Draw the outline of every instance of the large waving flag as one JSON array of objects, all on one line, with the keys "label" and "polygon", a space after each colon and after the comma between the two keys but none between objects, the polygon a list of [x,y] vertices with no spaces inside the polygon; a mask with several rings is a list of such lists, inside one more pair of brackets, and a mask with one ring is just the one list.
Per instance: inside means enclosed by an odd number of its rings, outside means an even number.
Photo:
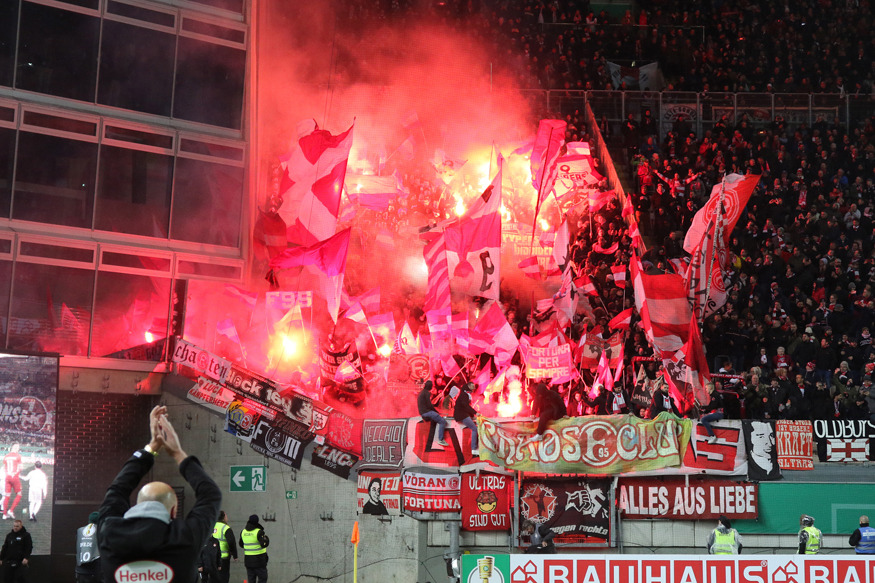
[{"label": "large waving flag", "polygon": [[349,245],[351,229],[347,228],[331,237],[308,247],[299,247],[286,249],[271,260],[270,265],[271,269],[286,269],[305,266],[313,266],[323,273],[327,278],[323,285],[322,291],[327,303],[332,319],[336,321],[341,299],[343,280],[345,273],[347,254]]},{"label": "large waving flag", "polygon": [[292,244],[309,245],[327,239],[335,234],[348,158],[353,138],[353,127],[336,136],[319,128],[312,119],[299,124],[297,145],[290,152],[281,158],[283,173],[279,191],[285,202],[279,213],[289,226],[288,239]]},{"label": "large waving flag", "polygon": [[670,355],[680,349],[686,341],[689,331],[689,323],[692,312],[688,301],[684,280],[680,275],[674,274],[649,275],[644,272],[637,254],[633,251],[633,256],[630,263],[635,294],[635,303],[642,321],[647,338],[659,355]]},{"label": "large waving flag", "polygon": [[345,184],[347,196],[350,201],[370,210],[385,211],[398,194],[398,185],[394,176],[355,175],[346,177]]},{"label": "large waving flag", "polygon": [[501,196],[503,159],[499,156],[498,171],[491,184],[479,198],[474,202],[468,212],[460,219],[447,225],[444,230],[448,271],[452,277],[451,283],[453,290],[471,296],[478,296],[497,300],[499,296],[500,275],[501,219]]},{"label": "large waving flag", "polygon": [[696,214],[689,229],[686,234],[683,247],[685,251],[691,254],[704,236],[710,220],[714,218],[717,210],[717,206],[722,197],[724,210],[722,214],[724,222],[723,234],[724,243],[728,245],[731,237],[731,233],[740,217],[743,210],[760,179],[760,175],[749,175],[729,174],[724,178],[723,182],[714,186],[708,202]]},{"label": "large waving flag", "polygon": [[431,231],[421,235],[428,241],[423,249],[423,255],[428,271],[427,289],[424,305],[425,312],[450,308],[451,304],[449,269],[447,259],[446,239],[443,231]]},{"label": "large waving flag", "polygon": [[537,219],[542,202],[553,188],[556,176],[557,159],[565,137],[566,122],[561,120],[543,119],[540,123],[531,155],[530,164],[533,186],[538,192],[534,216],[534,224],[537,224]]},{"label": "large waving flag", "polygon": [[685,273],[685,280],[688,292],[688,300],[695,314],[697,321],[701,321],[712,314],[727,302],[727,292],[723,276],[723,269],[728,263],[728,255],[722,236],[718,236],[718,228],[713,218],[709,223],[704,236],[694,250],[689,264]]},{"label": "large waving flag", "polygon": [[[593,158],[588,154],[571,153],[571,144],[580,144],[570,142],[568,155],[558,158],[556,166],[556,178],[554,188],[556,197],[561,198],[576,189],[593,188],[604,178],[594,168]],[[590,152],[587,147],[586,152]]]}]

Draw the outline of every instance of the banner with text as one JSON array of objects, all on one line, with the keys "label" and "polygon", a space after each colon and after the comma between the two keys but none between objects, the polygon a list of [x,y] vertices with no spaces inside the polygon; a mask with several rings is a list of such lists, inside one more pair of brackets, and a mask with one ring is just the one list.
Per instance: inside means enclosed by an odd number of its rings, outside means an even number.
[{"label": "banner with text", "polygon": [[461,510],[460,499],[461,482],[459,474],[431,474],[405,471],[402,478],[403,509],[409,512],[447,512],[456,513]]},{"label": "banner with text", "polygon": [[523,421],[499,422],[484,418],[478,420],[480,443],[480,457],[504,468],[529,472],[591,474],[618,474],[636,470],[655,470],[679,466],[689,443],[692,421],[662,412],[655,420],[644,420],[634,416],[594,416],[566,417],[551,423],[540,441],[532,441],[536,427],[535,422]]},{"label": "banner with text", "polygon": [[688,480],[680,478],[657,479],[633,478],[622,478],[619,482],[619,506],[625,519],[663,518],[693,520],[704,519],[718,519],[722,514],[734,520],[742,518],[751,519],[757,517],[758,485],[753,483],[735,482],[724,480]]},{"label": "banner with text", "polygon": [[298,438],[265,420],[260,419],[251,438],[250,445],[253,450],[265,456],[297,469],[301,468],[305,446],[311,440]]},{"label": "banner with text", "polygon": [[553,542],[603,543],[607,544],[610,532],[610,499],[611,479],[544,479],[524,478],[520,486],[520,520],[530,520],[537,525],[546,524],[557,534]]},{"label": "banner with text", "polygon": [[623,582],[654,583],[872,583],[875,578],[875,559],[850,556],[828,556],[760,555],[749,557],[738,556],[650,555],[606,555],[584,554],[540,555],[523,554],[503,555],[463,554],[461,583],[611,583]]},{"label": "banner with text", "polygon": [[562,377],[570,375],[572,370],[571,347],[570,343],[552,347],[540,347],[532,346],[528,348],[526,362],[528,378],[545,378]]},{"label": "banner with text", "polygon": [[349,479],[352,467],[359,461],[358,457],[327,444],[316,445],[311,456],[311,464],[316,467],[326,470],[344,479]]},{"label": "banner with text", "polygon": [[461,475],[462,484],[461,489],[462,523],[462,529],[474,531],[479,530],[507,530],[511,529],[510,506],[510,497],[512,493],[513,483],[513,477],[483,472],[468,472]]},{"label": "banner with text", "polygon": [[387,473],[360,471],[357,477],[357,512],[361,514],[401,516],[401,478],[400,473]]},{"label": "banner with text", "polygon": [[404,460],[406,427],[407,419],[364,419],[362,427],[362,467],[370,469],[400,469]]},{"label": "banner with text", "polygon": [[778,463],[781,469],[792,470],[813,470],[813,429],[811,421],[806,420],[802,421],[778,420],[776,424],[776,428]]}]

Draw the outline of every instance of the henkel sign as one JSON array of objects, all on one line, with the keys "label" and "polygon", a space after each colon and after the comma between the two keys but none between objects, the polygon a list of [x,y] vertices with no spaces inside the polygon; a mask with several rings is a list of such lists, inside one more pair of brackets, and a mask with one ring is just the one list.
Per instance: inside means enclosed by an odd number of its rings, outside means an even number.
[{"label": "henkel sign", "polygon": [[631,478],[619,480],[619,505],[626,519],[654,518],[666,518],[694,520],[711,518],[716,519],[723,515],[733,519],[753,519],[757,517],[758,494],[758,484],[720,480],[687,481],[683,479],[669,479],[658,481],[654,479]]},{"label": "henkel sign", "polygon": [[462,583],[611,583],[622,582],[649,583],[872,583],[875,579],[875,560],[852,556],[830,559],[788,555],[760,556],[753,558],[729,557],[716,558],[705,556],[700,558],[687,555],[664,555],[657,557],[650,555],[478,555],[462,555]]},{"label": "henkel sign", "polygon": [[161,562],[153,561],[137,561],[123,565],[116,569],[114,579],[116,583],[164,583],[172,581],[174,573],[172,569],[167,565]]}]

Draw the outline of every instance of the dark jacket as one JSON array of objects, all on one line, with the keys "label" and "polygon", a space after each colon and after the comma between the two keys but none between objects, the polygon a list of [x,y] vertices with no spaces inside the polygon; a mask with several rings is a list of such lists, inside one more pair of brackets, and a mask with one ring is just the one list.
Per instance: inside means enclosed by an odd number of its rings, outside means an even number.
[{"label": "dark jacket", "polygon": [[431,390],[430,384],[423,388],[418,395],[417,400],[418,411],[420,415],[422,415],[430,411],[436,411],[436,409],[432,402]]},{"label": "dark jacket", "polygon": [[565,414],[565,404],[561,395],[547,387],[545,383],[538,383],[535,387],[535,392],[533,405],[533,409],[541,416],[546,416],[551,419],[561,419]]},{"label": "dark jacket", "polygon": [[194,506],[185,518],[172,520],[168,524],[157,518],[142,516],[124,517],[130,509],[135,516],[143,504],[131,509],[130,496],[143,477],[154,465],[154,456],[144,450],[139,450],[129,459],[108,489],[100,509],[98,541],[104,580],[114,582],[116,570],[122,565],[139,560],[161,561],[174,571],[174,583],[194,583],[197,579],[197,564],[203,544],[211,533],[218,516],[221,502],[221,492],[216,484],[207,474],[196,457],[190,456],[179,465],[179,471],[195,492],[196,498]]},{"label": "dark jacket", "polygon": [[[242,531],[239,541],[240,548],[244,550],[244,564],[246,568],[258,568],[265,567],[268,562],[268,555],[265,551],[265,553],[253,555],[245,553],[245,548]],[[259,523],[254,523],[247,521],[244,531],[257,530],[257,539],[263,548],[267,548],[271,543],[263,528]]]},{"label": "dark jacket", "polygon": [[454,420],[460,422],[469,417],[475,419],[478,413],[471,405],[471,400],[470,395],[465,389],[461,389],[455,401],[453,416]]},{"label": "dark jacket", "polygon": [[[530,545],[524,552],[528,554],[555,554],[557,551],[553,539],[555,535],[555,532],[545,524],[537,526],[537,537],[533,535],[531,538],[532,543]],[[547,546],[541,546],[541,542],[545,542]]]},{"label": "dark jacket", "polygon": [[0,548],[0,560],[18,564],[24,559],[29,559],[33,549],[32,539],[30,534],[23,526],[19,532],[11,531],[6,535],[2,548]]}]

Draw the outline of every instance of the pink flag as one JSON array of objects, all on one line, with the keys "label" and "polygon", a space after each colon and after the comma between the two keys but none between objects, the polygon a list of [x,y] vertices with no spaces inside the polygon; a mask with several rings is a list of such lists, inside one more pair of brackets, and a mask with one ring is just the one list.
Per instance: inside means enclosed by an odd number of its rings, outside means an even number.
[{"label": "pink flag", "polygon": [[396,335],[394,317],[392,313],[386,313],[370,317],[368,321],[371,333],[378,350],[384,346],[394,342]]},{"label": "pink flag", "polygon": [[446,239],[444,233],[440,231],[432,231],[422,235],[427,241],[423,251],[424,260],[428,269],[428,278],[426,295],[423,310],[428,311],[440,309],[449,309],[451,304],[449,270],[447,258]]},{"label": "pink flag", "polygon": [[561,225],[556,231],[553,248],[552,257],[558,269],[562,272],[568,263],[569,256],[570,233],[567,219],[563,220]]},{"label": "pink flag", "polygon": [[309,247],[299,247],[286,249],[272,259],[270,265],[272,269],[285,269],[303,266],[313,266],[322,272],[327,278],[323,285],[322,293],[326,300],[332,319],[336,320],[339,308],[351,230],[348,228],[327,239]]},{"label": "pink flag", "polygon": [[453,314],[451,320],[451,328],[457,351],[463,353],[467,353],[469,348],[469,332],[468,323],[469,315],[467,311],[457,314]]},{"label": "pink flag", "polygon": [[346,132],[335,136],[321,129],[311,120],[299,124],[299,139],[291,152],[281,158],[282,175],[280,191],[285,201],[280,213],[285,222],[290,225],[288,232],[290,242],[295,244],[310,245],[329,238],[335,233],[348,158],[353,138],[352,125]]},{"label": "pink flag", "polygon": [[499,295],[501,231],[501,192],[503,159],[499,158],[498,172],[490,185],[478,199],[474,202],[466,215],[446,226],[445,231],[447,266],[452,278],[452,289],[470,296],[478,296],[497,300]]},{"label": "pink flag", "polygon": [[610,268],[613,276],[615,285],[624,289],[626,285],[626,265],[614,265]]},{"label": "pink flag", "polygon": [[461,371],[461,368],[455,360],[452,355],[444,354],[440,359],[443,374],[449,377],[453,377]]},{"label": "pink flag", "polygon": [[518,266],[526,276],[538,280],[542,280],[538,258],[534,256],[525,259],[520,262]]},{"label": "pink flag", "polygon": [[722,215],[725,222],[723,232],[724,243],[728,244],[731,238],[731,233],[740,217],[760,178],[760,175],[749,175],[729,174],[724,178],[723,182],[714,186],[709,199],[705,206],[696,213],[689,229],[686,234],[683,246],[685,251],[691,254],[705,235],[709,221],[715,216],[718,204],[721,198],[721,190],[725,189],[722,194],[724,211]]},{"label": "pink flag", "polygon": [[444,185],[449,185],[458,175],[462,167],[466,164],[467,160],[455,159],[451,158],[442,149],[436,149],[432,165],[438,177]]},{"label": "pink flag", "polygon": [[361,373],[347,360],[343,360],[336,370],[334,378],[335,382],[344,383],[352,381],[360,377]]},{"label": "pink flag", "polygon": [[498,361],[500,355],[513,355],[520,343],[499,306],[498,302],[492,302],[487,310],[481,316],[470,333],[470,344],[469,348],[472,354],[480,354],[484,352],[494,355]]},{"label": "pink flag", "polygon": [[225,293],[231,296],[241,300],[252,308],[256,306],[258,294],[256,293],[252,293],[241,289],[233,285],[225,285]]},{"label": "pink flag", "polygon": [[218,333],[227,337],[238,344],[241,342],[237,331],[232,319],[228,318],[217,322],[217,331]]},{"label": "pink flag", "polygon": [[367,325],[367,318],[361,304],[356,300],[351,307],[347,309],[343,316],[344,317],[355,322],[360,323]]},{"label": "pink flag", "polygon": [[613,318],[608,323],[609,328],[616,330],[629,330],[630,327],[633,308],[629,308],[622,311]]},{"label": "pink flag", "polygon": [[353,175],[346,178],[345,186],[348,199],[366,209],[382,212],[386,210],[391,202],[397,197],[398,191],[395,176]]},{"label": "pink flag", "polygon": [[555,177],[555,167],[558,156],[565,137],[566,122],[562,120],[541,119],[530,159],[531,167],[532,183],[535,189],[542,195],[549,192],[552,186],[552,181]]},{"label": "pink flag", "polygon": [[379,312],[380,308],[381,298],[380,287],[375,287],[360,295],[350,299],[350,303],[357,302],[361,304],[361,307],[365,314],[375,314]]},{"label": "pink flag", "polygon": [[590,212],[597,212],[611,201],[616,195],[614,190],[602,192],[594,189],[588,191],[588,197]]}]

